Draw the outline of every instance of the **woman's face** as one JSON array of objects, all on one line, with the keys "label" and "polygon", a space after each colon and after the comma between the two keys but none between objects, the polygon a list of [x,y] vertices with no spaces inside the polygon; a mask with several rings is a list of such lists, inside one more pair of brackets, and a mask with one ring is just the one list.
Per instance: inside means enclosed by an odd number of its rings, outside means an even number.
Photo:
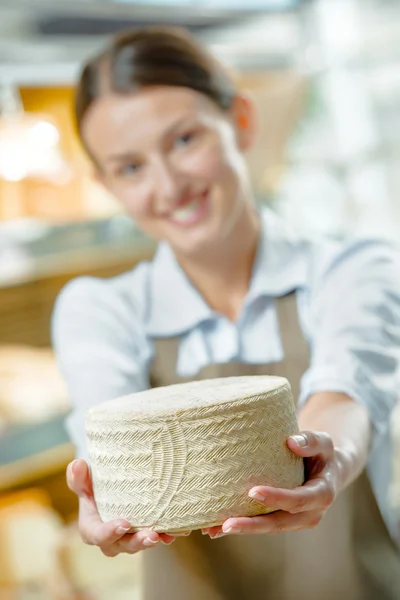
[{"label": "woman's face", "polygon": [[205,96],[187,88],[159,86],[146,88],[129,95],[107,94],[95,101],[85,117],[82,130],[84,140],[97,165],[99,177],[108,190],[120,201],[141,229],[155,239],[168,241],[177,253],[192,254],[209,248],[233,231],[244,209],[249,206],[249,184],[243,153],[251,142],[252,135],[249,123],[251,108],[246,100],[238,98],[230,112],[224,112]]}]

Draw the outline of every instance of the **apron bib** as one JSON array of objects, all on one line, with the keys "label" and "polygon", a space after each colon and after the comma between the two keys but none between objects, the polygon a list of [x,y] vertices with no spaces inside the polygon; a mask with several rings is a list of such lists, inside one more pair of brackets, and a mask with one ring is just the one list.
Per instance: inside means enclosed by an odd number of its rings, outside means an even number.
[{"label": "apron bib", "polygon": [[[354,483],[341,493],[316,529],[272,535],[248,535],[228,536],[213,540],[197,531],[186,538],[179,538],[170,546],[161,545],[142,554],[144,600],[251,600],[400,600],[400,554],[392,541],[382,518],[365,470]],[[152,387],[200,379],[246,375],[274,375],[286,377],[291,384],[294,398],[298,398],[301,377],[309,365],[309,351],[299,324],[295,293],[276,299],[276,304],[285,359],[281,363],[254,365],[235,363],[209,365],[192,378],[181,378],[176,375],[179,338],[155,339],[155,356],[150,374]]]}]

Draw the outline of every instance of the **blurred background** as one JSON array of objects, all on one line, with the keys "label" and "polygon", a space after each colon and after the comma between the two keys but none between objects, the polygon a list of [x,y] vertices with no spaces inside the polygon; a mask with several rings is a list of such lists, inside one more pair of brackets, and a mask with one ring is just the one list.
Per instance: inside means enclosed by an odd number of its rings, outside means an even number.
[{"label": "blurred background", "polygon": [[153,244],[141,235],[116,203],[92,180],[90,167],[80,147],[71,117],[75,82],[83,60],[103,45],[109,35],[121,29],[159,23],[180,24],[192,30],[235,72],[240,84],[252,92],[259,110],[261,131],[257,145],[248,156],[254,188],[259,202],[268,204],[290,223],[310,236],[375,236],[400,240],[400,1],[394,0],[171,0],[0,0],[0,600],[38,598],[140,598],[139,559],[124,556],[112,561],[79,542],[75,526],[77,505],[64,482],[65,465],[75,456],[62,424],[70,402],[50,348],[50,316],[56,295],[67,280],[82,274],[109,276],[128,269],[153,253]]}]

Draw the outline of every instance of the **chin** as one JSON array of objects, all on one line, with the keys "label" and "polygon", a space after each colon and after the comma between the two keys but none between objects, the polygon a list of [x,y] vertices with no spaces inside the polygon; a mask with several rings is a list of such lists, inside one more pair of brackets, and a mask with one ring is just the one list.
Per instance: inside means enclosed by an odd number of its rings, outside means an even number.
[{"label": "chin", "polygon": [[212,251],[217,247],[221,240],[221,233],[214,235],[197,236],[193,233],[188,235],[188,239],[179,243],[169,242],[174,251],[179,254],[194,258],[203,255]]}]

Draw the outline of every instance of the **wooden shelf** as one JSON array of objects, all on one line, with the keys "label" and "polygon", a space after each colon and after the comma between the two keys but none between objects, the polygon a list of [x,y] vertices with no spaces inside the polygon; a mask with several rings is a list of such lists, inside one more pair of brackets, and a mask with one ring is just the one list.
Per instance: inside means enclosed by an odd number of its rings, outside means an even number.
[{"label": "wooden shelf", "polygon": [[[50,324],[54,303],[60,291],[69,280],[85,275],[100,277],[112,277],[134,268],[137,263],[151,258],[154,250],[147,246],[125,249],[101,246],[90,251],[71,251],[61,256],[54,256],[38,261],[37,268],[24,279],[7,286],[0,284],[0,345],[22,345],[40,348],[50,346]],[[78,499],[67,487],[65,473],[68,463],[74,459],[75,451],[64,428],[65,414],[50,418],[46,423],[27,424],[13,427],[0,434],[0,495],[30,487],[38,487],[44,489],[51,499],[53,506],[67,523],[77,517]]]},{"label": "wooden shelf", "polygon": [[18,487],[25,487],[31,485],[36,485],[38,481],[65,471],[66,467],[75,457],[75,450],[72,444],[67,443],[40,453],[29,456],[9,464],[0,466],[0,491],[1,493],[10,491]]},{"label": "wooden shelf", "polygon": [[0,344],[24,344],[36,347],[45,347],[51,345],[50,334],[50,322],[55,301],[60,291],[70,280],[80,276],[110,277],[115,276],[134,268],[139,262],[151,259],[154,249],[150,246],[136,249],[112,250],[103,246],[86,252],[71,252],[63,256],[56,256],[40,260],[34,272],[19,281],[6,286],[0,287],[1,300],[0,307]]}]

